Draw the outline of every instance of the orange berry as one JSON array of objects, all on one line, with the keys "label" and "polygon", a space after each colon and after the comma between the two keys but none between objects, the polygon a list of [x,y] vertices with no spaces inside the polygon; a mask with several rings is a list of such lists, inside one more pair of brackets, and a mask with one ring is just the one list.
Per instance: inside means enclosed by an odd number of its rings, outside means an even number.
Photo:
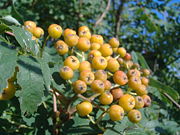
[{"label": "orange berry", "polygon": [[134,109],[132,110],[128,113],[128,118],[131,122],[136,123],[138,123],[141,119],[142,118],[141,113],[140,111]]},{"label": "orange berry", "polygon": [[135,99],[135,107],[136,109],[140,109],[144,107],[144,102],[142,97],[138,96],[136,96]]},{"label": "orange berry", "polygon": [[109,115],[111,120],[114,121],[122,120],[124,116],[124,111],[122,107],[118,105],[112,105],[109,110]]},{"label": "orange berry", "polygon": [[64,39],[68,46],[72,47],[77,45],[78,43],[79,37],[77,35],[73,34],[68,34],[70,35],[67,35]]},{"label": "orange berry", "polygon": [[151,98],[147,95],[143,95],[142,97],[144,101],[144,107],[149,107],[151,104]]},{"label": "orange berry", "polygon": [[86,92],[87,88],[87,86],[85,82],[81,80],[78,80],[73,83],[73,88],[74,92],[78,94],[82,94],[82,93]]},{"label": "orange berry", "polygon": [[39,27],[35,27],[33,30],[33,35],[38,38],[39,38],[44,35],[44,30],[43,29]]},{"label": "orange berry", "polygon": [[60,25],[55,24],[51,24],[48,28],[48,30],[49,36],[55,39],[59,38],[60,36],[61,38],[62,31],[63,31]]},{"label": "orange berry", "polygon": [[100,43],[98,44],[102,45],[104,41],[102,36],[100,35],[92,35],[90,40],[92,44],[93,43]]},{"label": "orange berry", "polygon": [[97,50],[93,50],[89,52],[88,56],[88,60],[91,61],[92,61],[93,58],[97,56],[101,56],[101,53]]},{"label": "orange berry", "polygon": [[83,61],[80,63],[79,70],[81,72],[85,70],[87,70],[91,71],[91,64],[87,61]]},{"label": "orange berry", "polygon": [[62,55],[66,54],[69,50],[67,45],[64,41],[60,40],[59,40],[55,43],[55,47],[57,51],[60,55]]},{"label": "orange berry", "polygon": [[80,37],[78,41],[77,48],[80,50],[86,52],[84,51],[88,51],[91,45],[89,39],[85,37]]},{"label": "orange berry", "polygon": [[106,90],[110,90],[111,86],[112,86],[110,81],[106,80],[104,81],[105,89]]},{"label": "orange berry", "polygon": [[96,50],[100,49],[101,45],[98,43],[92,43],[91,46],[91,50]]},{"label": "orange berry", "polygon": [[141,85],[141,81],[140,77],[136,76],[133,76],[129,78],[128,85],[129,87],[135,90],[138,89],[139,85]]},{"label": "orange berry", "polygon": [[69,35],[76,35],[76,31],[75,31],[71,29],[68,28],[64,30],[63,35],[65,37],[67,37]]},{"label": "orange berry", "polygon": [[113,76],[113,79],[115,83],[121,85],[125,85],[128,81],[127,75],[122,71],[118,70],[120,71],[116,71]]},{"label": "orange berry", "polygon": [[81,26],[80,28],[79,26],[78,33],[79,37],[85,37],[89,39],[91,38],[91,33],[88,27],[86,26]]},{"label": "orange berry", "polygon": [[111,90],[111,94],[113,95],[113,99],[114,101],[118,100],[124,95],[122,89],[120,88],[115,88]]},{"label": "orange berry", "polygon": [[130,77],[135,76],[140,77],[140,75],[141,75],[139,70],[135,69],[132,69],[128,71],[127,76]]},{"label": "orange berry", "polygon": [[105,86],[104,85],[103,81],[99,80],[94,80],[91,84],[91,90],[97,93],[103,93],[104,91]]},{"label": "orange berry", "polygon": [[124,57],[126,54],[126,49],[122,47],[117,49],[117,53],[122,57]]},{"label": "orange berry", "polygon": [[122,96],[119,100],[119,104],[124,110],[128,112],[128,111],[132,110],[135,106],[135,101],[134,97],[128,94],[126,94]]},{"label": "orange berry", "polygon": [[72,78],[73,78],[74,73],[73,72],[73,71],[70,67],[66,66],[65,66],[61,68],[60,71],[60,75],[64,80],[68,80]]},{"label": "orange berry", "polygon": [[101,46],[99,50],[104,58],[105,57],[112,55],[113,51],[112,52],[112,47],[108,44],[105,44],[101,45]]},{"label": "orange berry", "polygon": [[91,103],[87,101],[83,101],[85,102],[82,102],[76,106],[77,112],[80,116],[85,116],[91,113],[93,109],[93,107]]},{"label": "orange berry", "polygon": [[142,77],[141,80],[142,84],[146,86],[148,86],[149,82],[149,79],[145,77]]},{"label": "orange berry", "polygon": [[70,56],[66,58],[64,62],[65,67],[66,66],[68,66],[73,70],[75,70],[79,68],[80,63],[77,57],[73,56]]},{"label": "orange berry", "polygon": [[97,56],[93,58],[92,61],[92,67],[97,70],[101,70],[99,69],[104,70],[107,66],[107,61],[104,57],[100,56]]},{"label": "orange berry", "polygon": [[100,103],[104,105],[108,105],[112,103],[113,101],[113,97],[111,93],[109,92],[105,92],[101,94],[99,98]]},{"label": "orange berry", "polygon": [[32,33],[33,33],[34,28],[36,27],[36,23],[32,21],[25,21],[24,24],[26,30]]},{"label": "orange berry", "polygon": [[115,72],[119,70],[120,66],[118,62],[115,58],[110,58],[107,63],[107,65],[106,69],[110,71],[111,72]]},{"label": "orange berry", "polygon": [[85,70],[81,72],[80,73],[79,79],[83,81],[88,85],[89,85],[93,82],[95,78],[93,72],[92,72],[88,70]]},{"label": "orange berry", "polygon": [[113,37],[113,39],[112,37],[109,41],[109,45],[110,44],[112,48],[117,48],[119,45],[120,44],[118,39]]},{"label": "orange berry", "polygon": [[95,79],[98,80],[102,80],[103,81],[107,80],[107,75],[106,71],[102,70],[97,70],[94,75],[95,75]]}]

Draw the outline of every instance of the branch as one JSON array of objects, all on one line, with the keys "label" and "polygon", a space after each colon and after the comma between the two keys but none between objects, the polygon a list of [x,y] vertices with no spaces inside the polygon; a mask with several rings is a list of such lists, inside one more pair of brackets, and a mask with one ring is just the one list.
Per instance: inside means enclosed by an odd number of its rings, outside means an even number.
[{"label": "branch", "polygon": [[171,96],[164,92],[163,94],[171,101],[176,105],[179,110],[180,108],[180,106]]},{"label": "branch", "polygon": [[107,6],[105,10],[100,17],[95,23],[94,27],[95,27],[100,24],[103,19],[110,8],[110,6],[111,0],[108,0]]},{"label": "branch", "polygon": [[115,37],[118,38],[118,33],[120,28],[121,22],[121,14],[123,10],[123,5],[124,7],[125,0],[120,0],[121,5],[120,3],[118,10],[116,14],[116,18],[115,31]]}]

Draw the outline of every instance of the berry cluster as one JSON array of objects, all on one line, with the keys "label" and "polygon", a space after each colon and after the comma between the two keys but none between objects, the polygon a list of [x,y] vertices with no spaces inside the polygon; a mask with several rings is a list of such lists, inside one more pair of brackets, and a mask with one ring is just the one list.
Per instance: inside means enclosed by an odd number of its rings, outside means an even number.
[{"label": "berry cluster", "polygon": [[[83,97],[84,101],[76,105],[77,113],[81,116],[88,116],[93,111],[93,107],[103,108],[105,112],[109,114],[111,120],[114,121],[122,120],[126,114],[130,121],[136,123],[141,120],[141,112],[137,109],[150,106],[151,102],[151,98],[147,95],[148,93],[147,89],[149,81],[148,76],[150,75],[150,71],[147,69],[141,69],[139,65],[133,62],[131,54],[127,52],[125,48],[120,47],[120,43],[118,39],[113,37],[106,44],[104,41],[103,36],[99,35],[91,34],[90,29],[86,26],[81,26],[78,30],[77,34],[75,30],[67,28],[63,31],[60,25],[55,24],[51,24],[48,29],[48,33],[50,37],[56,39],[56,42],[54,46],[57,51],[58,55],[64,55],[65,59],[63,64],[64,64],[59,73],[62,79],[67,80],[67,83],[71,83],[72,88],[75,94],[79,95],[79,97]],[[26,21],[25,24],[25,28],[38,38],[39,37],[44,34],[44,31],[39,29],[37,26],[30,21]],[[76,81],[72,82],[69,80],[73,79],[75,71],[79,71],[79,77]],[[104,109],[103,106],[108,106],[108,109]],[[60,40],[61,35],[63,35],[63,40]]]}]

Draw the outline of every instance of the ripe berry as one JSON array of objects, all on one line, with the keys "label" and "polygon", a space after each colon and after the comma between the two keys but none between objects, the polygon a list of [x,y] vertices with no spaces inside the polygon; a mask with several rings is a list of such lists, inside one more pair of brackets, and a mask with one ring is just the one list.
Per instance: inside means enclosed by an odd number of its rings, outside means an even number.
[{"label": "ripe berry", "polygon": [[59,40],[55,43],[55,47],[57,51],[60,55],[62,55],[66,54],[69,50],[67,45],[64,41],[60,40]]},{"label": "ripe berry", "polygon": [[126,94],[122,96],[119,100],[119,104],[124,110],[128,112],[128,111],[132,110],[135,106],[135,101],[134,97],[128,94]]},{"label": "ripe berry", "polygon": [[36,28],[36,23],[32,21],[25,21],[24,23],[25,29],[32,33],[33,33],[34,28]]},{"label": "ripe berry", "polygon": [[128,85],[129,87],[135,90],[138,89],[139,85],[141,85],[141,81],[140,77],[136,76],[133,76],[129,78]]},{"label": "ripe berry", "polygon": [[60,36],[61,38],[62,30],[62,29],[60,25],[55,24],[51,24],[48,28],[48,30],[49,36],[55,39],[59,38]]},{"label": "ripe berry", "polygon": [[87,70],[91,71],[91,64],[87,61],[83,61],[80,63],[79,70],[81,72],[85,70]]},{"label": "ripe berry", "polygon": [[107,61],[104,57],[100,56],[97,56],[93,58],[92,61],[92,67],[97,70],[101,70],[100,69],[104,70],[107,66]]},{"label": "ripe berry", "polygon": [[124,63],[124,61],[120,56],[117,60],[120,65],[123,65]]},{"label": "ripe berry", "polygon": [[128,71],[127,76],[130,77],[135,76],[140,77],[140,75],[141,75],[139,70],[135,69],[132,69]]},{"label": "ripe berry", "polygon": [[137,89],[135,89],[135,90],[138,96],[139,94],[139,96],[146,95],[148,92],[146,86],[142,84],[138,85],[137,84]]},{"label": "ripe berry", "polygon": [[80,73],[79,79],[83,81],[88,85],[89,85],[93,82],[95,78],[93,72],[92,72],[88,70],[85,70],[81,72]]},{"label": "ripe berry", "polygon": [[105,57],[112,55],[113,51],[112,52],[112,47],[108,44],[105,44],[101,45],[101,46],[99,50],[104,58]]},{"label": "ripe berry", "polygon": [[110,44],[112,48],[117,48],[118,47],[120,43],[119,43],[118,39],[113,37],[113,39],[112,37],[109,41],[109,45]]},{"label": "ripe berry", "polygon": [[144,101],[144,107],[149,107],[151,104],[151,98],[147,95],[143,95],[142,97]]},{"label": "ripe berry", "polygon": [[114,121],[122,120],[124,116],[124,111],[122,107],[118,105],[112,105],[109,110],[109,115],[111,120]]},{"label": "ripe berry", "polygon": [[74,73],[73,72],[73,71],[70,67],[66,66],[65,66],[61,68],[60,71],[60,75],[64,80],[68,80],[72,78],[73,78]]},{"label": "ripe berry", "polygon": [[104,81],[105,89],[106,90],[110,90],[111,86],[112,86],[110,81],[106,80]]},{"label": "ripe berry", "polygon": [[80,37],[78,41],[77,48],[80,50],[86,52],[84,51],[88,51],[91,45],[89,39],[85,37]]},{"label": "ripe berry", "polygon": [[114,54],[115,53],[116,55],[118,48],[112,48]]},{"label": "ripe berry", "polygon": [[109,92],[105,92],[101,94],[99,98],[100,103],[104,105],[108,105],[112,103],[113,101],[113,97],[111,93]]},{"label": "ripe berry", "polygon": [[126,54],[124,57],[125,60],[127,61],[132,59],[132,58],[131,54],[127,53]]},{"label": "ripe berry", "polygon": [[44,30],[43,29],[39,27],[35,27],[33,30],[33,35],[38,38],[39,38],[44,35]]},{"label": "ripe berry", "polygon": [[95,79],[98,80],[102,80],[103,81],[107,80],[107,75],[106,71],[102,70],[97,70],[94,75],[95,75]]},{"label": "ripe berry", "polygon": [[146,86],[148,86],[149,82],[149,79],[145,77],[142,77],[141,80],[142,84]]},{"label": "ripe berry", "polygon": [[16,90],[14,83],[15,82],[8,81],[8,85],[5,89],[4,87],[2,94],[0,94],[0,100],[8,100],[14,97]]},{"label": "ripe berry", "polygon": [[122,89],[120,88],[115,88],[111,90],[111,94],[113,95],[113,99],[114,101],[118,100],[124,95]]},{"label": "ripe berry", "polygon": [[107,67],[106,69],[110,71],[110,72],[114,72],[118,71],[120,66],[118,62],[115,58],[111,58],[108,60]]},{"label": "ripe berry", "polygon": [[117,52],[122,58],[126,55],[126,51],[125,48],[121,47],[122,48],[118,48]]},{"label": "ripe berry", "polygon": [[131,122],[136,123],[138,123],[141,119],[142,118],[141,113],[140,111],[134,109],[132,110],[128,113],[128,118]]},{"label": "ripe berry", "polygon": [[77,57],[73,56],[70,56],[66,58],[64,62],[65,67],[66,66],[68,66],[73,70],[75,70],[79,68],[80,63]]},{"label": "ripe berry", "polygon": [[150,70],[146,69],[142,69],[143,76],[147,76],[146,77],[150,75]]},{"label": "ripe berry", "polygon": [[64,30],[63,34],[64,38],[67,37],[67,36],[73,34],[71,35],[76,35],[76,31],[75,31],[71,29],[68,28]]},{"label": "ripe berry", "polygon": [[105,86],[104,85],[103,81],[99,80],[94,80],[91,84],[91,90],[97,93],[103,93],[104,91]]},{"label": "ripe berry", "polygon": [[93,107],[91,103],[87,101],[83,101],[85,102],[82,102],[76,106],[77,111],[80,116],[85,116],[91,113],[93,109]]},{"label": "ripe berry", "polygon": [[113,79],[115,83],[121,85],[125,85],[128,81],[127,75],[122,71],[118,70],[120,71],[116,71],[113,76]]},{"label": "ripe berry", "polygon": [[92,35],[90,40],[92,44],[93,43],[100,43],[98,44],[102,45],[104,41],[102,36],[100,35]]},{"label": "ripe berry", "polygon": [[92,43],[91,46],[91,50],[96,50],[100,49],[101,45],[98,43]]},{"label": "ripe berry", "polygon": [[67,44],[68,46],[72,47],[77,45],[78,43],[79,37],[77,35],[73,34],[71,34],[67,35],[64,39],[64,40]]},{"label": "ripe berry", "polygon": [[82,93],[86,92],[87,88],[87,86],[85,82],[80,80],[78,80],[73,83],[73,88],[74,92],[78,94],[82,94]]},{"label": "ripe berry", "polygon": [[91,38],[91,33],[88,27],[86,26],[81,26],[80,28],[79,26],[78,33],[79,37],[85,37],[89,39]]},{"label": "ripe berry", "polygon": [[144,102],[142,97],[138,96],[136,96],[135,99],[135,107],[136,109],[140,109],[144,107]]},{"label": "ripe berry", "polygon": [[88,60],[91,61],[92,61],[93,58],[97,56],[101,56],[101,52],[100,52],[97,50],[93,50],[89,52],[88,56]]}]

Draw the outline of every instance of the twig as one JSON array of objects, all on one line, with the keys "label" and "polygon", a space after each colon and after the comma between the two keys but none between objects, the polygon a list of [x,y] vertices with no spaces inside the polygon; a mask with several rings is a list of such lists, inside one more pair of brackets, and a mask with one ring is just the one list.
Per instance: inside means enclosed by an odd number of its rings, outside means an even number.
[{"label": "twig", "polygon": [[11,36],[15,36],[14,33],[7,31],[5,33]]},{"label": "twig", "polygon": [[84,99],[83,100],[91,102],[92,104],[103,111],[107,111],[105,109],[92,101],[88,98],[87,98],[80,94],[76,95],[80,98]]},{"label": "twig", "polygon": [[178,108],[179,109],[180,109],[180,105],[168,94],[164,92],[163,93],[164,95],[175,104]]},{"label": "twig", "polygon": [[57,103],[55,93],[53,93],[53,109],[54,113],[57,112]]},{"label": "twig", "polygon": [[116,18],[115,31],[115,37],[118,38],[118,33],[120,28],[121,22],[121,13],[122,13],[125,0],[120,0],[121,5],[120,3],[118,10],[116,14]]},{"label": "twig", "polygon": [[100,24],[103,19],[110,8],[111,0],[108,0],[107,6],[105,10],[100,17],[95,23],[94,27],[95,27]]}]

